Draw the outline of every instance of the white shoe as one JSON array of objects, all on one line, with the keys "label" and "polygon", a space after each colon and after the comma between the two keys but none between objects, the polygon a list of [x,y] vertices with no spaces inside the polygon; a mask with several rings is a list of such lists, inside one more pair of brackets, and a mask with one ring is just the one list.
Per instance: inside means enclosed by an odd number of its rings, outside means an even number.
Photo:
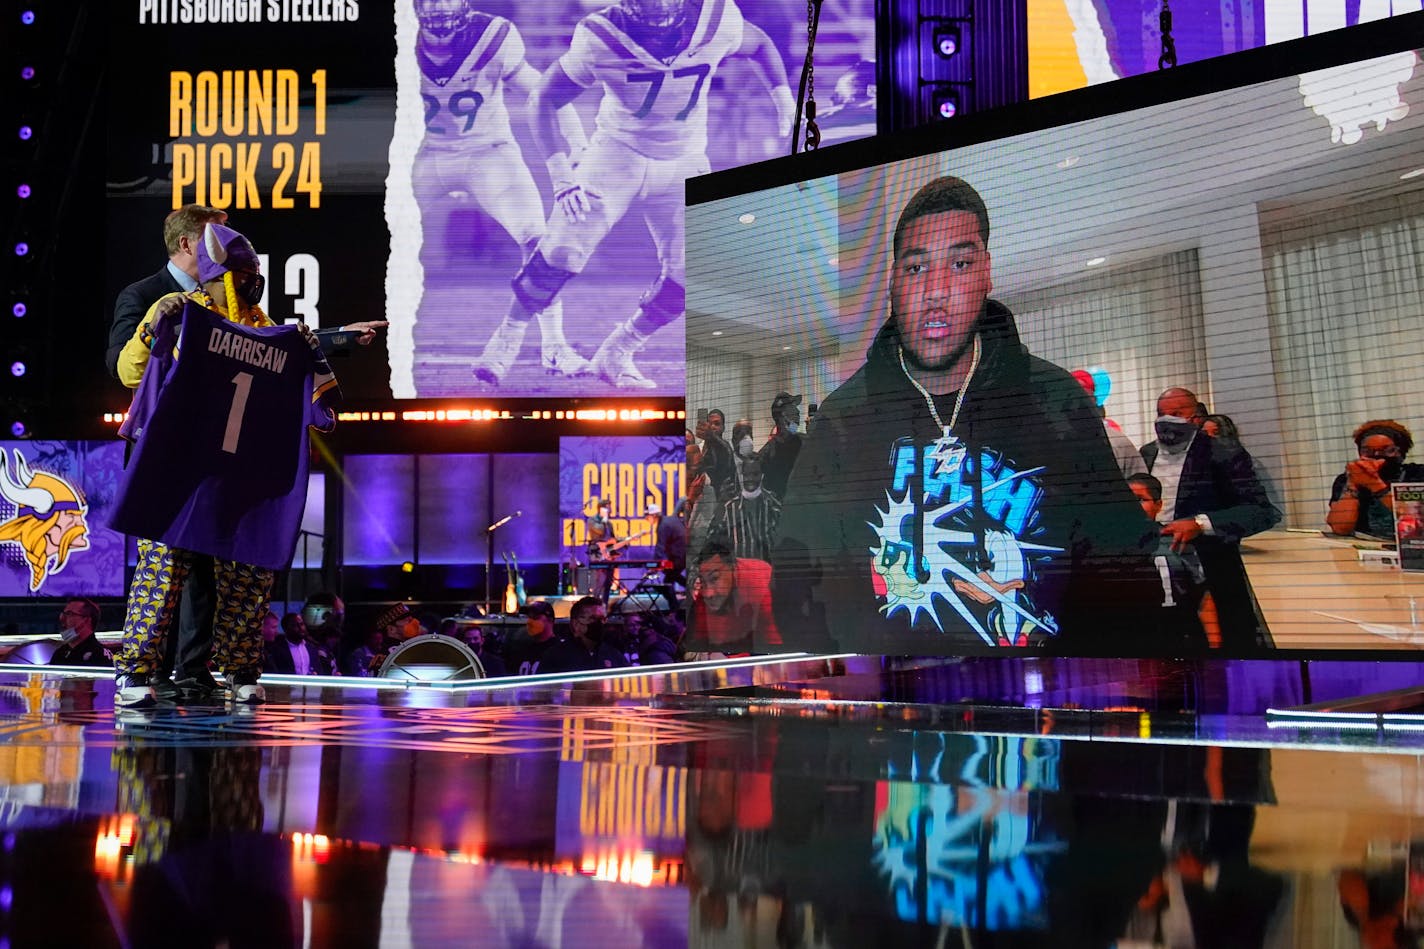
[{"label": "white shoe", "polygon": [[491,385],[498,385],[517,357],[521,349],[528,324],[504,319],[496,329],[472,367],[476,379]]},{"label": "white shoe", "polygon": [[147,675],[128,675],[120,674],[116,678],[115,707],[126,709],[140,709],[156,707],[158,702],[155,690],[149,683]]},{"label": "white shoe", "polygon": [[590,361],[579,354],[565,342],[556,346],[544,345],[541,355],[541,365],[549,374],[575,377],[589,374],[591,365]]},{"label": "white shoe", "polygon": [[640,350],[644,340],[637,337],[626,323],[620,323],[603,342],[591,362],[591,369],[602,379],[620,389],[650,389],[658,387],[656,382],[642,375],[632,361],[633,354]]},{"label": "white shoe", "polygon": [[230,682],[229,685],[233,700],[238,703],[245,704],[260,704],[265,703],[266,699],[265,689],[259,684],[246,682],[236,683]]}]

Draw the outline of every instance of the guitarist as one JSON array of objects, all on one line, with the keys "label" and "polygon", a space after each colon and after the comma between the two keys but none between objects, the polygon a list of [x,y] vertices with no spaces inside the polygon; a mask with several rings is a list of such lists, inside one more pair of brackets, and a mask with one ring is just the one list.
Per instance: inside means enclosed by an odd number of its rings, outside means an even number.
[{"label": "guitarist", "polygon": [[[586,518],[587,552],[590,565],[607,564],[622,556],[612,543],[617,541],[610,516],[611,506],[607,499],[595,499],[596,515]],[[614,567],[593,569],[591,594],[606,603],[614,578]]]}]

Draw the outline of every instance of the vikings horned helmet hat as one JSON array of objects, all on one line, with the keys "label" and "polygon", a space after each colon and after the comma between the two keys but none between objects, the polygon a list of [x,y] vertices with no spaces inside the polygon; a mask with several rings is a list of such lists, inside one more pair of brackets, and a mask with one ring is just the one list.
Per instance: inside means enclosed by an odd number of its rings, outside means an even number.
[{"label": "vikings horned helmet hat", "polygon": [[240,233],[224,225],[211,222],[205,226],[197,251],[198,267],[198,279],[202,283],[221,278],[226,271],[259,273],[260,261],[250,241]]}]

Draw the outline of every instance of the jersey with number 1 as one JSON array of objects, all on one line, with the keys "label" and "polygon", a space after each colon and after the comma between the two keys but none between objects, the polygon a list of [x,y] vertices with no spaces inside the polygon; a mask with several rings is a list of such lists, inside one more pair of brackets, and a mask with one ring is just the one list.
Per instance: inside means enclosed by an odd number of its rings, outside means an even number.
[{"label": "jersey with number 1", "polygon": [[569,50],[558,60],[571,80],[585,88],[599,82],[605,88],[596,120],[597,131],[648,157],[663,160],[707,151],[707,100],[717,66],[742,46],[745,22],[734,0],[706,0],[680,36],[667,45],[668,33],[636,22],[617,6],[587,15],[576,27]]},{"label": "jersey with number 1", "polygon": [[421,87],[426,129],[422,147],[446,151],[485,146],[514,140],[503,92],[504,81],[515,73],[525,60],[525,47],[517,28],[508,19],[476,12],[468,25],[455,35],[449,48],[450,58],[438,63],[430,55],[423,38],[417,39],[417,58],[421,72]]},{"label": "jersey with number 1", "polygon": [[325,357],[307,343],[295,326],[248,327],[231,321],[189,300],[178,325],[165,319],[155,337],[153,351],[121,433],[134,442],[134,451],[110,514],[113,530],[224,559],[274,569],[290,566],[304,510],[308,478],[308,425],[328,430],[335,421],[329,405],[339,394]]}]

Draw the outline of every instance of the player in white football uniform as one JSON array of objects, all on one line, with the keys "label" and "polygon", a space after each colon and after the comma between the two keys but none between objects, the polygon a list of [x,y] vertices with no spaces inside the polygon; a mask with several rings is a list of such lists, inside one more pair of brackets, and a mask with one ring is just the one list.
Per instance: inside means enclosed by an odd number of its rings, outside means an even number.
[{"label": "player in white football uniform", "polygon": [[[728,56],[746,57],[757,66],[771,92],[779,126],[789,134],[795,108],[780,55],[765,32],[745,20],[734,0],[624,0],[583,18],[576,27],[569,50],[545,72],[534,95],[532,132],[546,155],[556,204],[543,237],[512,283],[514,297],[508,312],[473,368],[478,378],[496,384],[517,356],[530,318],[553,304],[564,284],[580,272],[611,228],[635,205],[641,210],[657,250],[661,272],[631,317],[609,332],[592,361],[592,369],[604,380],[620,388],[656,388],[656,383],[642,375],[631,360],[651,333],[682,315],[685,307],[684,181],[690,176],[707,173],[707,97],[716,69]],[[591,142],[581,155],[557,122],[558,112],[594,83],[602,84],[603,93]]]},{"label": "player in white football uniform", "polygon": [[[413,169],[413,191],[424,216],[453,192],[465,192],[521,246],[526,259],[534,250],[541,235],[546,214],[536,185],[513,135],[504,93],[507,87],[526,97],[534,91],[540,74],[525,61],[525,46],[518,30],[508,19],[473,11],[466,0],[414,0],[420,29],[416,45],[426,129]],[[572,375],[587,371],[589,363],[567,344],[562,329],[562,305],[557,301],[539,312],[543,367],[550,372]],[[562,132],[581,144],[586,135],[572,106],[559,111],[557,122]]]}]

